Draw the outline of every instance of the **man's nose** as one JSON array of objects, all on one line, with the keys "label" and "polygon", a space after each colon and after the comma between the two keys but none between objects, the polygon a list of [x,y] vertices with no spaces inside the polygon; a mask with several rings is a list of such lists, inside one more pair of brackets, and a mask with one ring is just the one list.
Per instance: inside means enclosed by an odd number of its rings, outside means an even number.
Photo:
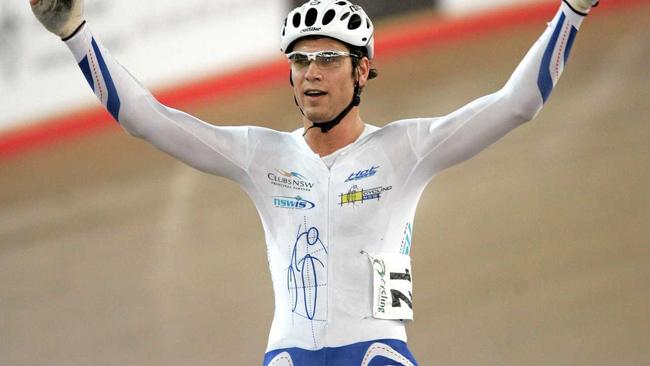
[{"label": "man's nose", "polygon": [[321,79],[322,77],[322,73],[320,69],[315,61],[311,61],[307,67],[305,73],[305,78],[309,80],[317,79]]}]

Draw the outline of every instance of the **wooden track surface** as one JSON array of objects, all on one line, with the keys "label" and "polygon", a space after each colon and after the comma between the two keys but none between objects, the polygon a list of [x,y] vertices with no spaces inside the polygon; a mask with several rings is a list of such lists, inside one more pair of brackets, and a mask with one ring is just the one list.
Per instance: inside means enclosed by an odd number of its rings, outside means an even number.
[{"label": "wooden track surface", "polygon": [[[416,319],[409,327],[411,349],[423,365],[650,365],[650,73],[649,10],[647,6],[589,18],[578,37],[566,72],[544,110],[536,120],[518,129],[474,159],[440,174],[425,192],[416,217],[413,249]],[[122,132],[105,131],[0,162],[0,365],[260,365],[274,308],[261,225],[254,208],[236,184],[192,170]],[[446,114],[470,100],[500,88],[545,24],[533,24],[515,31],[453,44],[377,65],[381,73],[364,94],[362,109],[366,122],[381,125],[400,118]],[[282,130],[298,128],[298,117],[287,85],[276,85],[189,112],[217,124],[258,124]]]}]

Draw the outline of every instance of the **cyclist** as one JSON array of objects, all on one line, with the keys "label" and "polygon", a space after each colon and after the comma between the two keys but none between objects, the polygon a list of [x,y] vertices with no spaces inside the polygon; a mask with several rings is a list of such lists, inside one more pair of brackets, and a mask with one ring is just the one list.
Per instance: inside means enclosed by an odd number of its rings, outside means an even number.
[{"label": "cyclist", "polygon": [[263,365],[417,365],[406,343],[405,321],[413,318],[412,272],[410,265],[411,229],[417,203],[427,183],[442,170],[470,158],[518,126],[536,117],[560,77],[579,27],[595,0],[565,0],[541,37],[535,43],[503,88],[442,117],[400,120],[380,128],[364,123],[359,112],[360,97],[369,80],[377,75],[371,64],[374,54],[374,26],[362,8],[347,1],[310,1],[290,12],[282,29],[281,48],[287,55],[295,101],[302,115],[303,128],[287,133],[259,127],[216,127],[161,104],[121,66],[93,35],[83,18],[83,0],[30,0],[33,11],[46,28],[61,37],[68,45],[93,91],[116,120],[131,134],[144,139],[163,151],[200,170],[231,179],[240,184],[257,206],[265,231],[269,263],[275,294],[275,312]]}]

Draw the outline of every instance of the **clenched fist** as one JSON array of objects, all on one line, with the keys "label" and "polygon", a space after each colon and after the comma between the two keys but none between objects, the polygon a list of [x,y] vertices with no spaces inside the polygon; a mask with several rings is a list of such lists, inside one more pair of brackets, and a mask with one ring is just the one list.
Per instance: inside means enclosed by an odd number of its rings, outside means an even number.
[{"label": "clenched fist", "polygon": [[43,25],[46,29],[64,39],[72,35],[83,23],[83,12],[84,4],[83,0],[30,0],[32,10],[36,17]]}]

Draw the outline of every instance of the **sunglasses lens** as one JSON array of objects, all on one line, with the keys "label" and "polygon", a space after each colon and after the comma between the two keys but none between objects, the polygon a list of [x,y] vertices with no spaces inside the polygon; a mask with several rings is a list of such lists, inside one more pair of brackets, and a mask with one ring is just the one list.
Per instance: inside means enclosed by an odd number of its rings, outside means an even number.
[{"label": "sunglasses lens", "polygon": [[337,53],[331,52],[321,52],[316,57],[316,61],[319,67],[324,68],[333,68],[339,66],[342,55]]},{"label": "sunglasses lens", "polygon": [[304,54],[296,53],[289,56],[289,59],[292,65],[293,65],[300,68],[305,67],[309,64],[309,57]]}]

